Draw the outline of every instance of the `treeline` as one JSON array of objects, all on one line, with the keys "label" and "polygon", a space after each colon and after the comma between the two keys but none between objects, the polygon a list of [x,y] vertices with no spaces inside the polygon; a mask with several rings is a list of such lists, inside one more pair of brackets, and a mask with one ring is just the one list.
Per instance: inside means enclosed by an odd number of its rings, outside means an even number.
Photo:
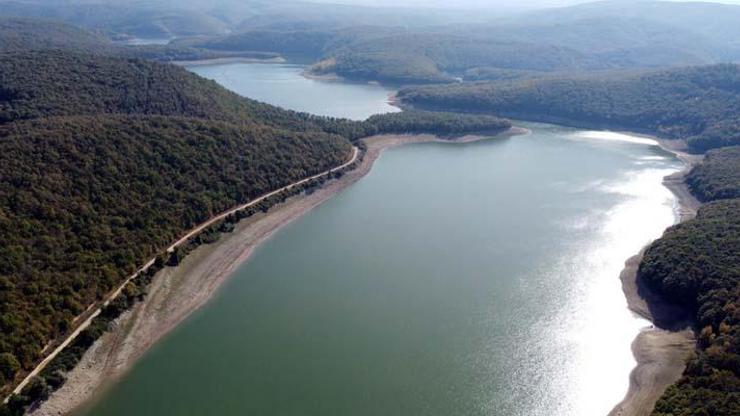
[{"label": "treeline", "polygon": [[380,133],[439,133],[447,134],[500,129],[501,120],[496,117],[421,111],[413,111],[375,116],[364,122],[317,116],[288,110],[244,98],[220,86],[216,82],[199,77],[180,67],[141,60],[89,55],[61,50],[0,53],[0,123],[52,116],[111,114],[153,114],[194,117],[240,124],[255,123],[292,131],[311,132],[331,132],[352,140]]},{"label": "treeline", "polygon": [[699,200],[704,202],[722,199],[740,198],[740,146],[734,146],[714,150],[707,152],[701,164],[693,168],[686,178],[686,181],[692,192]]},{"label": "treeline", "polygon": [[414,110],[372,116],[365,121],[374,128],[376,134],[399,133],[429,133],[443,135],[455,135],[478,132],[487,133],[496,133],[512,127],[511,121],[488,115],[482,115],[441,112],[433,112]]},{"label": "treeline", "polygon": [[[348,158],[351,145],[340,137],[323,133],[297,133],[260,126],[243,126],[190,118],[134,115],[128,116],[88,116],[58,117],[13,123],[0,127],[0,280],[0,352],[12,354],[22,368],[29,369],[35,364],[44,344],[70,330],[72,319],[185,231],[215,214],[267,192],[340,164]],[[12,380],[14,373],[4,374],[6,382]]]},{"label": "treeline", "polygon": [[[108,330],[110,324],[124,312],[146,297],[153,278],[163,267],[176,266],[192,251],[202,245],[211,244],[219,240],[222,235],[234,231],[238,222],[261,212],[266,212],[275,205],[283,202],[290,197],[305,192],[310,192],[328,180],[341,177],[345,170],[352,170],[360,163],[364,147],[360,145],[361,156],[353,164],[342,169],[282,191],[246,208],[236,211],[199,232],[170,252],[163,252],[157,255],[152,265],[140,272],[124,286],[120,294],[101,309],[101,313],[92,320],[89,326],[80,333],[71,344],[63,350],[36,376],[32,378],[19,394],[11,396],[7,404],[0,405],[0,416],[21,416],[31,406],[45,400],[66,382],[67,375],[80,361],[89,347]],[[0,358],[3,368],[8,368],[7,364],[18,367],[9,354],[3,354]]]},{"label": "treeline", "polygon": [[221,211],[269,191],[342,163],[352,154],[348,139],[328,132],[304,115],[245,99],[183,69],[136,59],[124,59],[56,50],[0,53],[0,270],[0,392],[5,393],[21,371],[33,368],[46,344],[72,330],[72,319],[192,226]]},{"label": "treeline", "polygon": [[691,171],[690,186],[707,204],[700,208],[696,218],[670,228],[647,249],[638,271],[638,278],[642,279],[654,290],[673,302],[687,308],[694,314],[698,336],[697,353],[689,361],[681,379],[667,390],[656,404],[653,414],[657,416],[678,416],[701,415],[727,416],[740,414],[740,200],[740,185],[737,181],[737,174],[740,170],[740,154],[736,147],[709,152],[706,162]]},{"label": "treeline", "polygon": [[251,122],[294,131],[323,131],[319,125],[302,120],[298,113],[242,97],[222,87],[215,82],[195,75],[183,68],[142,60],[93,55],[64,50],[46,50],[0,54],[0,123],[16,120],[53,116],[111,114],[151,114],[194,117],[242,124]]},{"label": "treeline", "polygon": [[618,128],[650,132],[669,138],[686,139],[691,150],[697,152],[740,143],[740,65],[724,64],[719,65],[634,73],[618,75],[614,73],[515,81],[469,83],[439,86],[414,87],[401,90],[397,96],[404,102],[420,108],[492,113],[503,116],[533,119],[601,128]]},{"label": "treeline", "polygon": [[453,136],[474,133],[482,133],[495,134],[512,127],[511,121],[488,115],[412,110],[408,110],[400,112],[374,115],[363,121],[358,121],[301,114],[308,121],[321,126],[324,131],[342,136],[352,141],[379,134],[436,134],[444,136]]},{"label": "treeline", "polygon": [[272,52],[287,56],[294,56],[308,58],[319,58],[336,35],[334,31],[312,30],[299,30],[285,31],[264,29],[266,30],[248,30],[238,33],[222,37],[198,38],[186,38],[174,41],[173,45],[190,47],[194,46],[200,49],[231,52],[236,51],[257,51],[265,53]]}]

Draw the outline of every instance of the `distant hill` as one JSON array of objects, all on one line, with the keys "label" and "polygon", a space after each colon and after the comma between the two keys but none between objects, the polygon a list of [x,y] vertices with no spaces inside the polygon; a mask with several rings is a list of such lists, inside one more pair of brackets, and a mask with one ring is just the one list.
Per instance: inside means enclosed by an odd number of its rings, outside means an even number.
[{"label": "distant hill", "polygon": [[[385,81],[391,83],[441,83],[454,81],[458,78],[484,79],[488,73],[495,77],[500,71],[543,72],[610,70],[710,64],[740,60],[740,24],[740,6],[726,6],[697,3],[638,1],[613,1],[552,9],[482,22],[471,18],[468,24],[452,23],[435,26],[390,25],[386,22],[366,25],[291,26],[289,18],[279,26],[260,23],[240,26],[234,33],[202,39],[185,40],[183,44],[217,50],[242,51],[255,50],[307,57],[321,62],[312,69],[317,74],[334,73],[352,79]],[[302,17],[296,16],[295,21],[302,21]]]},{"label": "distant hill", "polygon": [[228,23],[207,13],[182,7],[162,7],[153,2],[146,2],[80,1],[63,1],[55,2],[31,0],[2,0],[0,4],[3,16],[12,17],[40,18],[57,20],[110,35],[122,33],[145,38],[165,38],[179,36],[214,34],[225,34],[228,29]]},{"label": "distant hill", "polygon": [[89,53],[98,52],[106,48],[113,48],[112,44],[104,37],[67,24],[50,20],[0,17],[0,52],[12,52],[49,49],[70,49],[85,50]]},{"label": "distant hill", "polygon": [[271,53],[247,52],[234,52],[198,49],[186,46],[156,45],[138,45],[126,46],[111,42],[107,37],[58,21],[43,19],[0,17],[0,52],[40,51],[52,49],[72,51],[87,54],[147,59],[161,61],[182,61],[229,57],[261,58],[266,59],[279,56]]},{"label": "distant hill", "polygon": [[[655,30],[650,24],[674,28],[676,33],[695,34],[697,39],[703,39],[707,46],[714,45],[712,53],[717,53],[721,59],[728,61],[740,59],[740,6],[734,5],[697,1],[687,2],[631,0],[609,0],[582,4],[569,7],[530,12],[521,16],[495,20],[495,24],[503,26],[514,25],[519,26],[525,22],[533,26],[542,25],[561,25],[561,27],[568,27],[578,22],[591,19],[642,20],[648,24],[637,30],[649,32]],[[681,46],[679,39],[675,39],[676,46]],[[626,32],[625,36],[632,36]]]},{"label": "distant hill", "polygon": [[493,113],[502,116],[555,122],[597,128],[615,128],[648,132],[675,139],[686,139],[691,149],[697,152],[740,143],[740,65],[724,64],[666,70],[550,77],[509,81],[483,82],[409,88],[401,90],[398,95],[402,102],[421,108]]}]

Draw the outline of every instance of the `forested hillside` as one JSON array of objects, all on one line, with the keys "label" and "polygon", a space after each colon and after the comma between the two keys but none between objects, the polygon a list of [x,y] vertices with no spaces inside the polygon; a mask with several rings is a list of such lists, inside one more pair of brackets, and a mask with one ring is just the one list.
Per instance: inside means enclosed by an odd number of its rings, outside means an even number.
[{"label": "forested hillside", "polygon": [[365,122],[373,134],[403,133],[428,133],[442,135],[456,135],[470,133],[497,133],[512,127],[511,121],[487,115],[482,115],[421,111],[415,110],[371,116]]},{"label": "forested hillside", "polygon": [[337,165],[348,158],[351,146],[345,138],[325,132],[319,124],[308,121],[310,117],[245,99],[178,67],[139,60],[104,57],[60,50],[2,53],[0,60],[0,250],[0,382],[11,382],[18,370],[32,368],[46,343],[69,330],[73,318],[186,230],[211,215],[273,189]]},{"label": "forested hillside", "polygon": [[87,31],[80,28],[52,20],[21,18],[11,18],[0,16],[0,53],[9,52],[20,52],[54,50],[74,51],[79,53],[130,58],[139,58],[160,61],[184,61],[231,57],[269,59],[279,57],[274,53],[267,53],[246,51],[234,52],[201,49],[184,46],[160,45],[137,45],[125,46],[112,42],[104,36]]},{"label": "forested hillside", "polygon": [[295,112],[243,98],[219,86],[216,82],[199,77],[182,68],[138,59],[123,59],[70,52],[61,50],[11,53],[0,55],[0,122],[50,116],[93,114],[146,114],[175,115],[243,123],[250,121],[293,130],[320,130],[315,124],[299,121]]},{"label": "forested hillside", "polygon": [[398,95],[402,102],[417,107],[424,108],[493,113],[502,116],[550,121],[601,128],[617,128],[649,132],[669,138],[686,139],[692,151],[701,152],[714,148],[740,143],[740,65],[721,65],[621,74],[613,73],[541,78],[531,80],[469,83],[451,85],[414,87],[401,90]]},{"label": "forested hillside", "polygon": [[4,125],[0,129],[0,167],[3,180],[0,186],[0,275],[2,279],[2,352],[12,352],[24,368],[31,366],[45,342],[67,330],[73,318],[186,230],[212,215],[264,193],[342,163],[349,155],[349,144],[339,137],[316,133],[293,133],[256,125],[244,126],[189,118],[150,116],[74,117],[48,118]]},{"label": "forested hillside", "polygon": [[686,179],[692,193],[698,197],[701,201],[710,201],[724,199],[740,198],[740,146],[733,146],[710,151],[706,154],[702,163],[692,169]]},{"label": "forested hillside", "polygon": [[110,42],[102,36],[96,35],[79,28],[58,22],[47,20],[15,18],[0,17],[0,52],[5,52],[65,48],[86,49],[90,54],[110,46]]},{"label": "forested hillside", "polygon": [[417,111],[377,116],[361,122],[298,113],[243,98],[182,68],[138,59],[125,59],[55,49],[0,54],[0,239],[0,365],[0,385],[12,381],[19,370],[31,368],[40,356],[42,347],[71,328],[72,319],[186,230],[215,214],[266,192],[340,164],[349,157],[352,140],[379,133],[403,133],[414,132],[460,134],[475,131],[498,132],[511,126],[509,122],[495,117]]},{"label": "forested hillside", "polygon": [[698,333],[698,353],[688,363],[683,376],[679,382],[669,388],[657,403],[653,414],[657,416],[675,416],[706,415],[727,416],[740,414],[740,198],[740,183],[737,176],[740,171],[740,153],[737,148],[727,148],[709,152],[705,162],[691,172],[689,181],[692,191],[708,203],[700,209],[696,218],[668,229],[663,236],[649,247],[639,268],[638,275],[652,288],[669,300],[687,308],[695,314]]}]

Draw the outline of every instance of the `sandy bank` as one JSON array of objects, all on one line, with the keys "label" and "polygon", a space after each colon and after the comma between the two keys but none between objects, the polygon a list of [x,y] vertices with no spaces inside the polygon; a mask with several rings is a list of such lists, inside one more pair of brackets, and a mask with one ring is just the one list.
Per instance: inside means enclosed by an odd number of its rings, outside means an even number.
[{"label": "sandy bank", "polygon": [[[162,269],[154,278],[146,298],[116,320],[113,328],[99,339],[86,353],[78,365],[68,375],[67,382],[45,402],[28,414],[35,415],[62,415],[89,402],[124,374],[139,357],[197,309],[207,302],[236,267],[249,258],[254,249],[281,228],[360,179],[370,171],[374,162],[385,149],[405,144],[436,141],[461,143],[479,140],[485,138],[480,136],[466,136],[455,139],[442,139],[433,135],[382,135],[365,139],[367,151],[360,166],[336,180],[330,181],[312,193],[295,196],[269,210],[268,214],[257,214],[238,223],[234,232],[223,236],[215,244],[200,246],[185,258],[178,267]],[[513,128],[496,137],[504,137],[527,133],[527,129]]]},{"label": "sandy bank", "polygon": [[[655,404],[667,387],[676,382],[683,372],[687,358],[695,348],[694,332],[690,329],[691,318],[684,310],[666,302],[648,288],[637,277],[637,271],[643,256],[642,252],[627,260],[620,277],[629,308],[635,313],[652,321],[654,325],[641,331],[631,345],[637,364],[631,373],[628,392],[623,400],[610,412],[609,416],[647,416],[651,414]],[[691,168],[703,158],[699,155],[686,154],[684,142],[657,139],[663,149],[672,153],[685,163],[684,169],[664,178],[663,184],[676,195],[677,222],[682,222],[694,217],[700,203],[690,192],[684,180]]]}]

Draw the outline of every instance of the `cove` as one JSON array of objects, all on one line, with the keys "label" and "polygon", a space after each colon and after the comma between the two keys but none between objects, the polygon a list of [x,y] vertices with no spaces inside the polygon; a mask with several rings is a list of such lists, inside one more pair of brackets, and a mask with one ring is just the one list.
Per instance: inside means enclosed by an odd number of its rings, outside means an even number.
[{"label": "cove", "polygon": [[[124,378],[81,414],[90,415],[347,415],[452,415],[605,415],[625,394],[634,360],[629,346],[639,330],[648,324],[629,313],[618,277],[624,261],[675,221],[673,196],[661,183],[663,177],[678,170],[682,164],[649,140],[534,123],[520,123],[532,131],[528,135],[463,144],[430,143],[409,145],[386,151],[366,177],[279,232],[234,273],[215,298],[148,352]],[[295,105],[281,104],[296,109],[306,102],[299,96]]]},{"label": "cove", "polygon": [[377,84],[361,83],[347,83],[336,81],[326,81],[304,78],[301,74],[306,67],[300,65],[292,64],[230,63],[226,64],[189,66],[190,70],[206,78],[213,79],[225,87],[247,97],[293,110],[326,116],[363,120],[374,114],[400,111],[388,103],[389,96],[393,91]]}]

